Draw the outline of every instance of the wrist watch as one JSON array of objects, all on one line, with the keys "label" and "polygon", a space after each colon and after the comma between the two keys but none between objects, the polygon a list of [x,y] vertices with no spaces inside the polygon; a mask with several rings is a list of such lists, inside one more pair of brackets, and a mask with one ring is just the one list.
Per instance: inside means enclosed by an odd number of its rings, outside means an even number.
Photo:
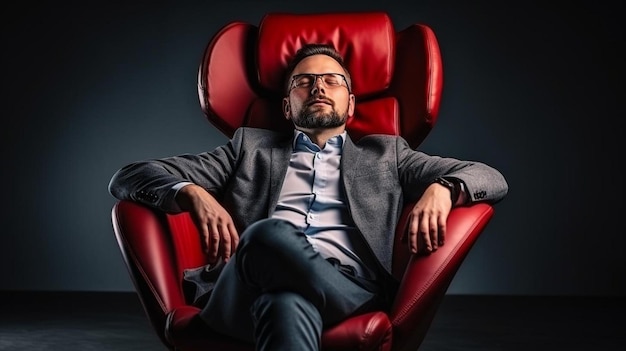
[{"label": "wrist watch", "polygon": [[460,192],[456,184],[449,180],[442,177],[437,177],[433,182],[433,183],[437,183],[442,185],[449,189],[451,194],[451,199],[453,207],[454,206],[459,198]]}]

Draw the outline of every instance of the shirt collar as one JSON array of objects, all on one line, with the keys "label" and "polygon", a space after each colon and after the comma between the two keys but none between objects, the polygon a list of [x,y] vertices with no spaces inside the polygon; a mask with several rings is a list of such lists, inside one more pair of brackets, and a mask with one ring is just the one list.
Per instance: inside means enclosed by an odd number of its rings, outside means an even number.
[{"label": "shirt collar", "polygon": [[[317,144],[313,143],[309,137],[303,132],[294,128],[294,136],[293,147],[294,151],[304,148],[312,152],[318,152],[322,150]],[[341,150],[345,143],[347,133],[345,130],[342,133],[330,138],[325,145],[325,149],[330,148]]]}]

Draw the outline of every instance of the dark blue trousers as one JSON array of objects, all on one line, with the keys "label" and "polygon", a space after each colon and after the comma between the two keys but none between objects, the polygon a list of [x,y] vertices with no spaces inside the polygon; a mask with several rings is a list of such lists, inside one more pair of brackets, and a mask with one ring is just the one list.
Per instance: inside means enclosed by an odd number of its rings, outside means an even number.
[{"label": "dark blue trousers", "polygon": [[233,337],[255,343],[257,350],[306,350],[319,351],[322,328],[336,323],[351,315],[375,308],[376,304],[376,290],[344,272],[315,252],[303,233],[289,222],[277,219],[265,219],[254,224],[242,233],[237,251],[225,266],[206,305],[201,313],[201,318],[214,330]]}]

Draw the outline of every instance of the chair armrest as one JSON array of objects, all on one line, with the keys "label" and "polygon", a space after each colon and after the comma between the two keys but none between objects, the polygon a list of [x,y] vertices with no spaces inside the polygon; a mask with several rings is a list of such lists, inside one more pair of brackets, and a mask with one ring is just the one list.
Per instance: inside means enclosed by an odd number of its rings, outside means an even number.
[{"label": "chair armrest", "polygon": [[[492,217],[494,211],[491,205],[484,203],[479,203],[470,206],[454,208],[450,213],[448,218],[445,244],[429,255],[412,255],[409,259],[390,313],[390,317],[394,330],[394,350],[402,350],[402,346],[395,343],[415,345],[416,338],[419,344],[426,334],[438,307],[458,269],[477,239]],[[400,230],[405,230],[406,216],[402,220]]]},{"label": "chair armrest", "polygon": [[141,302],[148,316],[153,327],[163,341],[167,313],[185,303],[177,270],[170,233],[163,214],[137,203],[130,201],[118,201],[112,209],[112,219],[115,235],[124,260]]},{"label": "chair armrest", "polygon": [[365,350],[372,350],[381,351],[390,350],[392,346],[392,326],[386,313],[380,311],[376,311],[352,317],[332,327],[325,329],[322,335],[323,351]]}]

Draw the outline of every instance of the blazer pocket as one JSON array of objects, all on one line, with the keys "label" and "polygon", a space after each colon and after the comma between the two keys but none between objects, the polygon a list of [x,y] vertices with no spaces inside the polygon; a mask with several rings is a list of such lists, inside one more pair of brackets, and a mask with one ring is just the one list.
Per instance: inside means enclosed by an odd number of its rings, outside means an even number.
[{"label": "blazer pocket", "polygon": [[372,190],[376,193],[383,191],[393,190],[395,186],[396,182],[394,175],[391,170],[378,168],[376,169],[371,169],[367,172],[356,174],[353,180],[354,182],[354,186],[359,189],[366,190],[365,192],[358,192],[362,195]]},{"label": "blazer pocket", "polygon": [[387,176],[391,177],[392,173],[390,167],[389,162],[384,162],[378,163],[369,167],[361,167],[354,171],[354,178],[359,179],[359,178],[377,176],[383,177],[387,177]]}]

